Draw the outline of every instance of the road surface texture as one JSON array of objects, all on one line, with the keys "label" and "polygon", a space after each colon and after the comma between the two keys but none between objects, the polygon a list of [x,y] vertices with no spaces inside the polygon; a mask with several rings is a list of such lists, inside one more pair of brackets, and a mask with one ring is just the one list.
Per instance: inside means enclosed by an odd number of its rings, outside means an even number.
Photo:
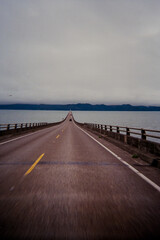
[{"label": "road surface texture", "polygon": [[[91,134],[89,136],[78,127],[73,121],[68,121],[72,116],[68,115],[67,119],[59,125],[48,128],[10,140],[4,141],[0,143],[0,239],[109,239],[160,239],[160,171],[149,166],[145,163],[132,159],[130,154]],[[109,148],[113,152],[109,152],[105,147]],[[103,146],[98,143],[94,139],[97,139]],[[129,167],[130,166],[134,167],[135,171]],[[140,173],[144,174],[142,176],[138,175]],[[128,165],[124,164],[123,159]]]}]

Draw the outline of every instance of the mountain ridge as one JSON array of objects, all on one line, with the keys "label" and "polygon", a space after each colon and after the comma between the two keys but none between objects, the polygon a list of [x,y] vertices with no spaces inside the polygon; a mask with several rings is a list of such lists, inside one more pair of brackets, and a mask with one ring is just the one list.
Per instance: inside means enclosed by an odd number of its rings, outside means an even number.
[{"label": "mountain ridge", "polygon": [[63,110],[70,111],[68,110],[77,111],[160,111],[160,106],[147,106],[139,105],[135,106],[130,104],[112,105],[99,104],[79,103],[75,104],[0,104],[0,109],[11,110]]}]

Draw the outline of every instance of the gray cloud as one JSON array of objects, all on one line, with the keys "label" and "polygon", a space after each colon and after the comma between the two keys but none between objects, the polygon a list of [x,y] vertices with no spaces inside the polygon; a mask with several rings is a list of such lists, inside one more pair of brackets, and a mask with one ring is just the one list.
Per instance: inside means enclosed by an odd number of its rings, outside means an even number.
[{"label": "gray cloud", "polygon": [[0,43],[1,54],[0,63],[0,102],[3,103],[31,102],[36,103],[68,103],[81,102],[119,104],[123,103],[140,104],[154,104],[159,105],[160,87],[160,70],[159,66],[160,58],[160,1],[156,0],[99,0],[21,0],[7,0],[0,3],[0,30],[1,34]]}]

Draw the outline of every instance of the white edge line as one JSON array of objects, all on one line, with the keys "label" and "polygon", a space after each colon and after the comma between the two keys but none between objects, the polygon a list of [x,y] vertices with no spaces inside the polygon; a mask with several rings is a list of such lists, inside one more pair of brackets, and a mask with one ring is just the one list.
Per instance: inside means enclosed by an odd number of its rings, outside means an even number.
[{"label": "white edge line", "polygon": [[160,187],[148,178],[133,167],[131,165],[126,162],[120,157],[105,146],[103,144],[98,141],[93,137],[81,128],[74,123],[77,127],[87,135],[101,146],[106,150],[111,153],[111,154],[125,165],[140,177],[148,183],[154,188],[158,191],[160,192]]},{"label": "white edge line", "polygon": [[[3,145],[7,143],[9,143],[17,140],[22,138],[24,138],[31,135],[36,134],[37,132],[42,131],[42,130],[37,131],[33,133],[27,134],[26,135],[19,137],[0,143],[0,145]],[[44,130],[44,129],[43,129]]]},{"label": "white edge line", "polygon": [[[47,128],[43,129],[40,129],[33,133],[27,134],[24,135],[16,138],[14,138],[10,140],[3,142],[0,143],[0,145],[4,145],[4,144],[12,142],[20,139],[23,138],[36,134],[39,132],[45,131],[46,129]],[[54,127],[53,125],[52,127]]]}]

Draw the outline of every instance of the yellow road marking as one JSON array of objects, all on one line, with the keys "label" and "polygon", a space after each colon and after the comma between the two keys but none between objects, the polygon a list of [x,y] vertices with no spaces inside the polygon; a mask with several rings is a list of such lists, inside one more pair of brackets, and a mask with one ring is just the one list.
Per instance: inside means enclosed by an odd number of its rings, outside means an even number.
[{"label": "yellow road marking", "polygon": [[44,152],[35,162],[28,170],[25,174],[25,176],[29,174],[35,167],[42,158],[44,156]]},{"label": "yellow road marking", "polygon": [[59,135],[57,135],[56,138],[57,139],[61,136]]}]

